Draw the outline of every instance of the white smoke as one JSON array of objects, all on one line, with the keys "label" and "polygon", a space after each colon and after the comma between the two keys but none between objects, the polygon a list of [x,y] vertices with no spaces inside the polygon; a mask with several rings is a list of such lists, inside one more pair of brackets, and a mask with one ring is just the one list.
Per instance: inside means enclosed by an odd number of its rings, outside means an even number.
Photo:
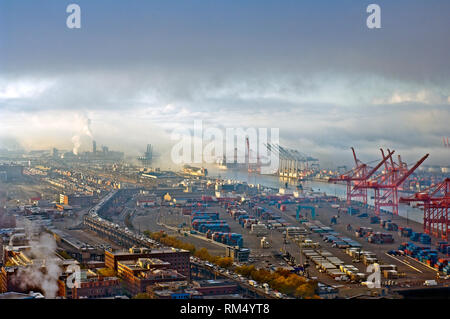
[{"label": "white smoke", "polygon": [[91,120],[85,115],[78,115],[75,121],[77,127],[79,128],[77,134],[72,137],[73,149],[73,153],[74,155],[78,155],[79,149],[82,145],[81,141],[81,137],[83,136],[87,136],[93,139],[93,135],[90,127],[91,123]]},{"label": "white smoke", "polygon": [[33,263],[31,265],[24,267],[20,267],[18,270],[16,279],[21,288],[25,290],[39,287],[47,298],[54,298],[57,296],[58,288],[58,277],[62,274],[62,270],[59,264],[59,260],[55,255],[56,241],[50,234],[44,233],[40,236],[38,241],[30,241],[31,250],[25,254],[33,259]]},{"label": "white smoke", "polygon": [[80,137],[79,135],[76,135],[72,137],[72,143],[74,144],[73,149],[73,153],[74,155],[78,155],[78,150],[80,147],[81,146]]},{"label": "white smoke", "polygon": [[93,137],[90,126],[91,124],[91,120],[88,118],[84,118],[84,122],[82,130],[83,133],[88,136],[92,139]]}]

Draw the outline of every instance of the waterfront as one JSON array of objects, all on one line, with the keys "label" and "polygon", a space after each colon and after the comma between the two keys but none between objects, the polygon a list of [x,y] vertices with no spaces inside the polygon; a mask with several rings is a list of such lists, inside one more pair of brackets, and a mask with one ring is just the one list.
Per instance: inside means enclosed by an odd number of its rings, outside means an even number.
[{"label": "waterfront", "polygon": [[[276,176],[270,175],[250,174],[244,171],[234,170],[210,170],[210,176],[225,179],[244,182],[255,185],[259,184],[266,187],[277,188],[285,187],[286,181],[290,187],[294,188],[298,185],[291,179],[280,178]],[[343,184],[337,184],[311,180],[309,181],[305,181],[301,183],[304,189],[320,192],[324,192],[328,195],[333,195],[345,200],[346,195],[346,186]],[[399,203],[399,216],[423,224],[423,211],[420,209]],[[368,197],[369,205],[374,206],[373,194],[369,190]],[[404,194],[400,193],[401,197]]]}]

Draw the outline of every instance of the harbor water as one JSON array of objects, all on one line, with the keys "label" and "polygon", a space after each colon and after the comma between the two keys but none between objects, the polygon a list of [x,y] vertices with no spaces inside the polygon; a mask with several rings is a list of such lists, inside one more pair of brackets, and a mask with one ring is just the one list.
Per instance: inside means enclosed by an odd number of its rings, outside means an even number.
[{"label": "harbor water", "polygon": [[[209,169],[209,176],[228,180],[244,182],[255,185],[260,185],[272,188],[284,188],[286,183],[288,183],[289,187],[295,188],[299,184],[292,179],[280,178],[276,176],[270,175],[250,174],[244,171],[234,170],[213,170]],[[301,184],[305,190],[310,190],[319,192],[323,192],[331,196],[336,196],[342,199],[346,199],[346,186],[342,184],[329,183],[320,181],[314,181],[302,181]],[[399,204],[399,216],[423,224],[423,210],[403,204]],[[374,206],[373,191],[368,190],[368,205]],[[398,196],[402,196],[401,192]]]}]

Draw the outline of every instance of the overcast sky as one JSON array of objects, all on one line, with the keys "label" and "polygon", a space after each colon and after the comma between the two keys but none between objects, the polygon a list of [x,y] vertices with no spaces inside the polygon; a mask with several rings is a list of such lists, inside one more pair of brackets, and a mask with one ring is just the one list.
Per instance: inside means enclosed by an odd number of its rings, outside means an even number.
[{"label": "overcast sky", "polygon": [[[450,135],[450,2],[443,0],[352,1],[246,0],[82,1],[30,1],[1,0],[0,5],[0,147],[21,147],[27,149],[57,148],[72,149],[72,136],[81,135],[82,149],[90,148],[91,140],[84,130],[89,118],[92,133],[98,144],[133,154],[142,153],[149,142],[163,153],[171,147],[170,133],[176,127],[192,127],[194,119],[201,119],[208,125],[220,127],[278,127],[282,144],[319,158],[324,164],[351,164],[350,146],[354,146],[362,159],[368,161],[379,156],[379,147],[395,148],[410,164],[426,153],[431,154],[428,164],[450,165],[450,150],[443,147],[442,137]],[[71,3],[79,4],[82,11],[82,28],[77,30],[66,28],[66,6]],[[366,6],[373,2],[381,6],[381,29],[371,30],[366,27]]]}]

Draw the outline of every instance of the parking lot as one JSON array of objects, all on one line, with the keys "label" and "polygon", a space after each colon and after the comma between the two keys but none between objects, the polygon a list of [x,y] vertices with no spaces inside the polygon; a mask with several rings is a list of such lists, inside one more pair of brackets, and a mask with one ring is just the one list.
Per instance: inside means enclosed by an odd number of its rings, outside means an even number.
[{"label": "parking lot", "polygon": [[[369,218],[360,218],[355,216],[351,216],[346,213],[340,213],[336,225],[332,225],[333,230],[346,237],[350,238],[360,244],[363,250],[372,252],[378,257],[379,264],[394,265],[398,268],[398,273],[404,275],[404,277],[395,279],[394,283],[403,286],[422,284],[425,280],[436,279],[436,271],[433,269],[411,258],[403,256],[391,256],[385,253],[391,250],[396,250],[401,242],[407,241],[410,239],[401,237],[397,232],[391,232],[395,241],[391,244],[376,244],[368,243],[365,239],[356,237],[354,231],[347,230],[347,225],[350,224],[354,230],[357,226],[372,227],[374,231],[387,232],[378,224],[370,224]],[[345,249],[339,249],[331,244],[323,241],[323,235],[318,233],[312,233],[308,236],[315,242],[319,242],[321,247],[329,251],[335,256],[343,261],[347,265],[352,265],[358,269],[361,273],[366,273],[366,266],[360,262],[354,262],[354,259],[345,253]],[[316,210],[316,221],[320,221],[324,226],[330,226],[330,221],[333,216],[337,215],[337,209],[333,209],[329,203],[321,203]],[[291,222],[299,224],[295,219],[295,205],[288,206],[286,211],[282,212],[273,206],[269,207]],[[400,217],[384,216],[382,214],[381,218],[390,219],[401,225],[407,226],[420,231],[421,225],[417,223],[405,220]],[[330,280],[319,274],[317,276],[322,280],[331,284]],[[316,272],[311,268],[312,273]]]},{"label": "parking lot", "polygon": [[[266,236],[271,244],[271,248],[261,248],[261,238],[251,233],[250,229],[242,227],[222,206],[214,205],[207,210],[219,212],[220,219],[225,221],[229,224],[231,232],[242,234],[245,247],[251,249],[250,263],[265,269],[275,269],[279,267],[289,267],[287,263],[280,258],[280,253],[289,252],[295,259],[295,264],[300,265],[308,262],[307,275],[327,285],[343,285],[347,287],[361,287],[360,281],[365,279],[357,281],[343,280],[339,277],[333,277],[304,254],[296,241],[291,238],[285,239],[283,233],[284,229],[270,229]],[[399,244],[409,239],[400,237],[398,232],[391,231],[395,241],[391,244],[375,244],[367,242],[364,238],[357,238],[353,229],[360,226],[371,227],[374,231],[387,232],[378,224],[370,224],[369,218],[361,218],[341,212],[337,220],[337,224],[332,226],[333,231],[361,245],[363,251],[374,253],[381,265],[394,265],[398,275],[395,279],[383,278],[383,283],[404,287],[421,285],[425,280],[436,279],[436,271],[413,259],[405,256],[393,256],[386,254],[389,250],[397,249]],[[346,253],[345,249],[335,248],[331,242],[325,242],[323,234],[313,232],[296,220],[295,215],[296,205],[288,205],[286,210],[282,211],[274,206],[258,203],[258,205],[275,212],[282,217],[293,226],[299,226],[305,228],[308,232],[307,236],[311,241],[320,245],[320,249],[330,253],[332,257],[341,261],[344,266],[344,272],[353,268],[353,273],[367,274],[367,265]],[[159,221],[173,227],[178,227],[182,224],[184,229],[189,230],[190,224],[190,217],[181,214],[181,210],[176,208],[163,207],[159,209],[148,209],[135,215],[133,225],[141,230],[160,231],[162,225],[157,225]],[[168,233],[175,236],[198,247],[206,247],[213,255],[224,255],[224,249],[209,241],[192,236],[181,234],[174,230],[166,229]],[[318,223],[329,228],[331,217],[337,215],[337,210],[328,203],[321,202],[316,209],[316,216],[314,221],[309,215],[309,222]],[[410,221],[403,220],[399,217],[388,217],[400,225],[407,225],[413,229],[420,230],[421,225]],[[243,206],[243,208],[251,214],[251,209]],[[346,229],[348,224],[352,225],[353,230]],[[336,272],[343,270],[338,266]],[[344,275],[342,279],[348,279]]]}]

